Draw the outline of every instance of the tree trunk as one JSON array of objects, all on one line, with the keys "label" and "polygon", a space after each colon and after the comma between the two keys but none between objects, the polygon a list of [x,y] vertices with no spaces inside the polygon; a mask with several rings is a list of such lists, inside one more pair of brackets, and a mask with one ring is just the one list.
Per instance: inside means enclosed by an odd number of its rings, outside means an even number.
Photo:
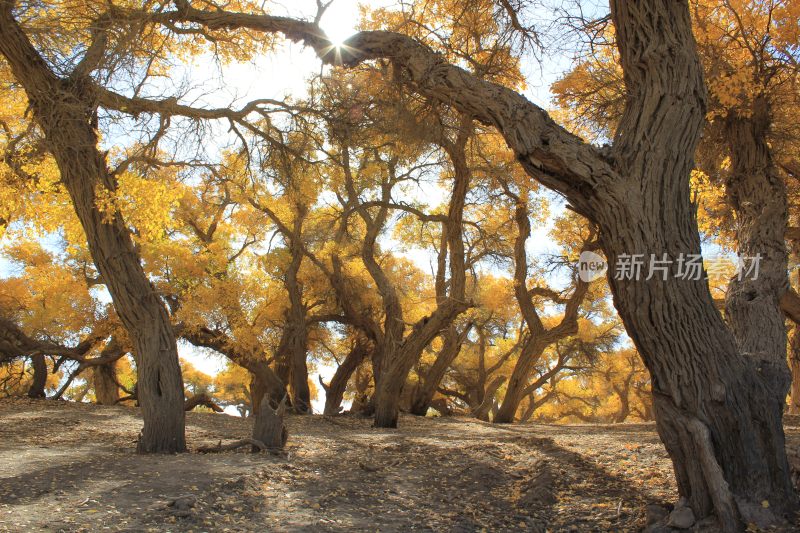
[{"label": "tree trunk", "polygon": [[541,356],[546,346],[540,344],[533,341],[529,341],[523,346],[518,360],[515,366],[507,385],[506,391],[501,404],[495,415],[492,419],[493,423],[513,423],[519,406],[525,395],[524,391],[528,386],[528,380],[534,364]]},{"label": "tree trunk", "polygon": [[630,408],[629,387],[622,390],[617,389],[615,386],[614,388],[620,402],[620,407],[614,415],[613,420],[614,423],[624,423],[630,414],[631,409]]},{"label": "tree trunk", "polygon": [[[288,434],[284,422],[284,417],[286,409],[285,403],[285,399],[275,406],[268,395],[263,395],[259,403],[260,407],[259,411],[255,414],[252,436],[253,439],[260,441],[270,449],[282,449],[286,442]],[[252,448],[253,454],[261,450],[255,444]]]},{"label": "tree trunk", "polygon": [[[673,460],[679,490],[699,518],[715,513],[723,530],[736,531],[742,521],[761,523],[794,509],[795,500],[786,459],[781,416],[785,385],[775,388],[775,355],[741,350],[716,309],[705,280],[678,279],[676,269],[678,258],[700,253],[700,241],[688,178],[706,110],[701,70],[694,47],[688,10],[683,2],[635,2],[616,0],[611,2],[629,99],[610,154],[627,179],[596,192],[612,204],[593,213],[601,229],[601,241],[610,265],[619,265],[633,254],[661,258],[665,255],[674,262],[670,275],[635,279],[609,274],[615,305],[652,376],[654,406],[659,434]],[[770,347],[780,344],[770,339]],[[760,502],[769,501],[768,510]]]},{"label": "tree trunk", "polygon": [[96,403],[102,405],[115,405],[120,397],[116,377],[116,362],[93,367],[93,384],[95,395]]},{"label": "tree trunk", "polygon": [[396,428],[398,423],[400,398],[404,384],[404,381],[399,378],[408,374],[401,371],[391,372],[385,367],[381,380],[377,383],[374,398],[374,426],[380,428]]},{"label": "tree trunk", "polygon": [[312,406],[311,402],[307,361],[307,333],[304,325],[302,331],[296,332],[293,338],[291,354],[291,377],[292,403],[294,412],[301,414],[308,414],[312,413]]},{"label": "tree trunk", "polygon": [[27,394],[31,398],[46,398],[45,389],[48,373],[48,369],[45,356],[41,354],[35,354],[31,356],[31,361],[33,372],[32,382]]},{"label": "tree trunk", "polygon": [[2,1],[0,5],[0,51],[6,58],[15,78],[25,88],[34,117],[41,127],[86,236],[89,250],[111,296],[118,316],[128,332],[138,356],[138,394],[144,424],[137,447],[139,452],[185,452],[185,416],[183,408],[183,385],[174,334],[165,308],[143,270],[136,250],[120,213],[110,216],[98,209],[97,192],[114,193],[116,184],[108,169],[104,156],[98,149],[98,137],[94,128],[95,96],[91,88],[92,81],[85,73],[62,79],[54,74],[32,45],[12,15],[12,2]]},{"label": "tree trunk", "polygon": [[302,240],[302,226],[306,211],[303,206],[297,206],[297,212],[291,233],[285,235],[291,252],[291,261],[284,275],[284,284],[289,297],[289,308],[286,312],[286,320],[278,352],[278,362],[281,372],[287,372],[287,376],[278,374],[284,382],[289,384],[289,388],[292,410],[299,414],[308,414],[312,412],[308,379],[307,352],[308,334],[306,320],[307,311],[303,299],[303,290],[298,276],[304,255]]},{"label": "tree trunk", "polygon": [[426,346],[445,328],[449,327],[456,317],[467,308],[466,303],[449,299],[438,306],[432,315],[419,321],[397,348],[389,336],[384,338],[381,359],[381,372],[376,382],[375,403],[375,427],[396,427],[399,411],[401,393],[412,367],[419,359]]},{"label": "tree trunk", "polygon": [[474,417],[480,420],[489,421],[489,415],[495,403],[495,395],[497,391],[505,382],[507,378],[504,376],[497,376],[488,384],[482,396],[481,403],[474,409],[473,414]]},{"label": "tree trunk", "polygon": [[460,351],[462,338],[455,326],[451,325],[445,332],[443,336],[444,340],[442,348],[431,367],[420,376],[420,380],[413,392],[410,409],[410,413],[419,416],[425,416],[432,402],[437,389],[449,367],[458,356]]},{"label": "tree trunk", "polygon": [[258,376],[251,372],[251,380],[249,389],[250,391],[251,409],[250,416],[255,416],[259,411],[261,407],[261,401],[265,394],[269,394],[267,388]]},{"label": "tree trunk", "polygon": [[358,340],[348,353],[341,365],[337,369],[329,384],[325,385],[320,379],[326,395],[324,414],[329,415],[333,415],[339,413],[346,388],[350,378],[357,369],[366,358],[370,352],[369,348],[366,342]]},{"label": "tree trunk", "polygon": [[790,345],[790,356],[792,377],[790,414],[800,414],[800,327],[796,324],[792,333]]}]

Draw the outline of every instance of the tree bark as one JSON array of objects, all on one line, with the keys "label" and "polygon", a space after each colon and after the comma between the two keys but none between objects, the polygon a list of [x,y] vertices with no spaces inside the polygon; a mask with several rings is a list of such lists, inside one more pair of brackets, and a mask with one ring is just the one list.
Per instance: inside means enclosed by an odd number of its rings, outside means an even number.
[{"label": "tree bark", "polygon": [[380,428],[396,428],[398,423],[400,400],[403,387],[405,383],[399,378],[408,374],[401,371],[385,372],[382,379],[377,382],[374,397],[374,426]]},{"label": "tree bark", "polygon": [[[699,518],[715,513],[723,530],[736,531],[742,521],[767,521],[767,515],[788,513],[796,507],[784,447],[780,402],[775,399],[786,390],[774,390],[774,354],[743,352],[713,304],[706,280],[679,280],[673,275],[635,280],[609,276],[616,307],[652,376],[657,429],[673,461],[679,490]],[[615,0],[611,4],[629,99],[613,144],[611,157],[625,178],[609,191],[609,205],[592,212],[601,229],[601,243],[611,266],[628,254],[664,256],[676,261],[683,254],[700,254],[700,240],[688,180],[705,113],[705,90],[691,32],[691,20],[684,2],[626,2]],[[763,500],[769,501],[769,510],[760,506]]]},{"label": "tree bark", "polygon": [[790,347],[790,357],[792,377],[790,414],[800,414],[800,328],[796,323],[791,336]]},{"label": "tree bark", "polygon": [[48,368],[46,362],[45,356],[41,354],[35,354],[31,356],[31,362],[33,370],[33,375],[31,384],[27,393],[28,397],[33,398],[46,398],[45,389],[48,373]]},{"label": "tree bark", "polygon": [[117,385],[116,370],[116,362],[93,367],[93,384],[95,395],[96,403],[102,405],[115,405],[119,399],[119,386]]},{"label": "tree bark", "polygon": [[341,409],[341,404],[346,388],[351,376],[368,356],[370,352],[369,346],[366,342],[359,339],[355,343],[335,372],[329,384],[325,385],[320,376],[320,382],[325,391],[326,397],[324,412],[325,415],[331,415],[338,414]]},{"label": "tree bark", "polygon": [[[465,115],[461,120],[458,132],[454,140],[450,140],[444,131],[429,130],[430,139],[445,151],[453,168],[453,183],[446,221],[442,225],[442,244],[439,256],[436,280],[437,303],[441,304],[449,298],[462,302],[466,301],[466,276],[465,253],[463,237],[463,218],[467,194],[469,190],[472,174],[467,158],[466,147],[474,132],[474,125],[471,117]],[[420,381],[412,393],[410,413],[424,417],[430,406],[436,391],[447,370],[459,354],[462,343],[471,326],[470,324],[461,335],[452,323],[443,333],[443,346],[429,370],[420,377]],[[446,283],[447,263],[449,257],[450,263],[449,291]]]},{"label": "tree bark", "polygon": [[434,362],[420,377],[420,381],[414,389],[411,402],[410,413],[419,416],[425,416],[430,407],[438,387],[444,377],[447,370],[459,354],[462,345],[463,337],[452,324],[443,335],[443,345]]},{"label": "tree bark", "polygon": [[486,386],[481,403],[474,409],[473,414],[478,420],[489,421],[489,415],[493,408],[495,403],[495,395],[497,391],[505,382],[507,378],[504,376],[497,376]]},{"label": "tree bark", "polygon": [[[255,415],[252,438],[263,443],[270,449],[282,449],[286,442],[288,434],[284,424],[284,417],[286,409],[285,398],[279,403],[275,404],[268,395],[264,395],[259,403],[261,407]],[[254,444],[251,450],[255,453],[262,450]]]},{"label": "tree bark", "polygon": [[249,389],[250,393],[251,408],[250,413],[251,416],[255,416],[259,411],[261,407],[261,402],[263,398],[268,392],[262,380],[255,374],[251,372],[251,380]]},{"label": "tree bark", "polygon": [[174,334],[165,308],[143,270],[128,229],[119,213],[115,213],[110,218],[98,208],[96,194],[100,188],[112,193],[117,187],[108,169],[104,156],[98,149],[98,137],[93,125],[93,116],[96,106],[90,77],[82,72],[66,78],[57,77],[32,45],[12,14],[13,1],[1,0],[0,5],[0,52],[6,59],[15,78],[25,89],[34,118],[41,128],[60,171],[61,179],[67,190],[87,238],[89,250],[113,300],[117,313],[128,332],[138,356],[138,393],[144,424],[137,447],[139,452],[185,452],[185,417],[183,409],[183,387]]},{"label": "tree bark", "polygon": [[[573,293],[566,302],[564,314],[559,323],[550,328],[546,328],[533,304],[531,291],[528,287],[528,270],[526,244],[531,234],[528,205],[525,200],[507,190],[506,194],[516,200],[515,219],[518,230],[514,248],[514,288],[515,296],[529,332],[528,338],[523,342],[520,354],[510,377],[502,403],[493,419],[495,423],[512,423],[520,404],[525,396],[532,393],[529,389],[528,381],[535,364],[539,361],[548,346],[568,336],[576,333],[578,325],[577,319],[579,310],[588,290],[588,283],[579,279],[575,279]],[[556,372],[561,369],[553,367]],[[547,380],[541,380],[543,385]]]}]

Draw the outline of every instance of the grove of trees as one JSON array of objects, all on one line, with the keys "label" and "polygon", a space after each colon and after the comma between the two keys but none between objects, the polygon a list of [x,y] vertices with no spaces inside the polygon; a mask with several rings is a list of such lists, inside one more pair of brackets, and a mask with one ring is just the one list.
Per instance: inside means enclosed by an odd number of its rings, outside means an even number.
[{"label": "grove of trees", "polygon": [[[654,421],[674,466],[679,492],[699,519],[713,516],[724,531],[785,520],[798,506],[785,450],[783,412],[800,409],[800,301],[791,264],[800,244],[798,114],[799,4],[786,0],[611,0],[606,8],[522,0],[421,0],[365,10],[359,32],[337,45],[319,27],[329,5],[318,1],[310,18],[280,16],[271,4],[248,0],[0,0],[0,394],[139,406],[143,420],[139,453],[186,452],[185,411],[198,406],[248,415],[270,412],[312,413],[317,398],[326,416],[348,410],[374,418],[375,427],[397,427],[400,413],[473,416],[493,423]],[[229,65],[274,55],[288,40],[314,50],[322,66],[300,94],[213,106],[188,97],[190,90],[169,81],[192,59]],[[553,109],[544,109],[521,95],[538,59],[570,41],[576,61],[553,86]],[[707,276],[681,276],[682,260],[711,249],[741,258],[759,258],[757,276],[742,276],[733,261],[706,264]],[[619,276],[614,268],[637,256],[665,263],[664,275]],[[225,361],[224,371],[209,376],[178,355],[179,346]],[[607,277],[588,281],[579,269],[579,256],[599,253],[609,264]]]}]

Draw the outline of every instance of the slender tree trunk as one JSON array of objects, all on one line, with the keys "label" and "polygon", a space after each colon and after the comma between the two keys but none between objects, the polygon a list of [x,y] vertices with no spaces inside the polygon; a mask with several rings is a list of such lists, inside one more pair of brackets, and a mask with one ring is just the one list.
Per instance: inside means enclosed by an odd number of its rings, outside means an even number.
[{"label": "slender tree trunk", "polygon": [[528,382],[533,366],[540,358],[546,347],[543,343],[538,343],[534,341],[529,341],[522,349],[519,358],[509,379],[505,394],[499,408],[492,420],[495,423],[512,423],[521,402],[525,396],[525,390],[528,386]]},{"label": "slender tree trunk", "polygon": [[549,328],[545,327],[532,301],[532,295],[528,287],[528,266],[526,246],[531,230],[527,200],[515,194],[506,187],[506,194],[515,200],[515,221],[518,228],[518,234],[515,240],[514,251],[514,294],[529,331],[529,337],[523,344],[520,355],[512,372],[503,401],[493,419],[494,423],[509,423],[513,422],[520,403],[524,397],[530,393],[528,381],[535,364],[540,360],[546,348],[559,340],[576,333],[578,325],[577,321],[579,309],[588,290],[588,283],[580,279],[575,279],[573,292],[566,303],[563,316],[558,324]]},{"label": "slender tree trunk", "polygon": [[461,336],[453,324],[445,332],[443,336],[443,345],[434,362],[429,369],[421,375],[420,380],[413,392],[410,409],[410,413],[419,416],[425,416],[432,402],[437,389],[449,367],[458,356],[461,346]]},{"label": "slender tree trunk", "polygon": [[614,415],[613,420],[614,423],[624,423],[630,414],[630,408],[629,387],[619,391],[616,386],[614,388],[620,402],[620,407]]},{"label": "slender tree trunk", "polygon": [[478,420],[489,421],[489,415],[495,405],[495,395],[497,391],[505,382],[507,378],[504,376],[497,376],[487,385],[480,404],[474,409],[473,414]]},{"label": "slender tree trunk", "polygon": [[12,16],[12,2],[2,1],[0,5],[0,51],[6,58],[16,79],[25,88],[34,117],[44,132],[48,147],[60,169],[61,180],[68,192],[87,238],[88,248],[113,300],[118,316],[128,332],[138,356],[138,395],[144,423],[137,448],[141,452],[181,452],[186,450],[184,428],[183,387],[174,334],[165,308],[143,270],[136,250],[120,213],[115,213],[110,217],[99,210],[96,194],[101,190],[112,194],[116,189],[115,179],[110,175],[104,155],[98,150],[98,138],[94,126],[95,98],[90,87],[92,82],[84,73],[68,78],[58,78],[37,52]]},{"label": "slender tree trunk", "polygon": [[532,394],[527,397],[527,404],[519,419],[520,423],[524,423],[529,421],[532,417],[537,407],[537,403],[534,398]]},{"label": "slender tree trunk", "polygon": [[324,409],[324,414],[331,415],[339,413],[344,394],[348,383],[352,375],[367,357],[370,351],[366,342],[358,340],[349,352],[342,363],[337,369],[328,385],[322,384],[325,391],[326,397]]},{"label": "slender tree trunk", "polygon": [[93,367],[93,384],[95,395],[96,403],[102,405],[115,405],[120,397],[116,377],[116,362]]},{"label": "slender tree trunk", "polygon": [[46,362],[45,356],[41,354],[35,354],[31,356],[31,362],[33,370],[33,376],[31,384],[27,394],[31,398],[46,398],[45,389],[48,373],[48,368]]}]

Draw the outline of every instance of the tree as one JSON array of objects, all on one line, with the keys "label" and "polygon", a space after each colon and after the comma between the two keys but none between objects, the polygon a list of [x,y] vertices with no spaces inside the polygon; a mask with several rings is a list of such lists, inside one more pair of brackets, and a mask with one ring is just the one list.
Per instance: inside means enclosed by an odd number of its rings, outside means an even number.
[{"label": "tree", "polygon": [[[214,29],[224,28],[283,33],[286,37],[312,45],[325,61],[351,65],[379,57],[391,57],[397,78],[423,96],[446,100],[462,112],[497,128],[526,171],[544,185],[564,195],[576,211],[598,225],[602,249],[612,265],[625,255],[644,254],[675,259],[681,255],[700,253],[700,240],[690,196],[689,177],[705,117],[706,100],[702,69],[696,54],[688,6],[681,2],[612,2],[610,6],[628,98],[610,149],[600,150],[583,142],[553,122],[544,111],[510,89],[477,79],[461,68],[452,65],[415,40],[399,34],[377,31],[356,33],[337,51],[313,23],[264,15],[243,16],[221,10],[205,11],[181,2],[181,9],[155,14],[152,19]],[[774,351],[784,334],[773,320],[768,330],[759,329],[765,351],[755,354],[736,342],[749,336],[728,327],[715,307],[705,281],[668,278],[643,280],[609,278],[615,305],[632,339],[653,377],[654,407],[659,433],[674,463],[680,492],[700,518],[715,512],[723,530],[736,530],[741,520],[780,516],[795,508],[781,424],[782,408],[788,384],[784,350]],[[775,274],[785,268],[785,254],[776,253],[770,260],[779,262],[765,267]],[[764,299],[776,306],[784,287]],[[778,217],[769,222],[776,227],[786,222]],[[739,243],[744,249],[759,243]],[[784,228],[771,227],[769,232],[782,232]],[[767,499],[769,510],[760,505]]]},{"label": "tree", "polygon": [[132,339],[139,361],[138,395],[142,407],[144,424],[138,446],[139,452],[180,452],[185,450],[183,395],[176,343],[166,310],[143,271],[127,227],[120,213],[105,214],[97,205],[97,191],[115,191],[116,184],[105,158],[98,148],[97,133],[93,126],[96,103],[89,74],[101,59],[106,42],[102,37],[94,42],[84,57],[67,76],[59,77],[36,49],[14,17],[14,0],[4,0],[0,6],[0,50],[15,78],[24,88],[35,119],[47,140],[86,236],[94,261],[114,301],[117,313]]},{"label": "tree", "polygon": [[627,348],[611,350],[600,356],[594,366],[586,372],[577,372],[552,382],[544,395],[551,397],[551,401],[543,402],[535,417],[538,422],[567,422],[620,423],[633,418],[644,421],[652,421],[652,404],[648,374],[635,350]]},{"label": "tree", "polygon": [[[514,247],[514,288],[515,296],[528,330],[527,337],[523,342],[513,371],[506,386],[506,392],[501,406],[492,421],[500,423],[508,423],[512,422],[522,399],[541,387],[555,374],[568,364],[569,360],[559,356],[553,366],[531,385],[527,383],[534,364],[541,359],[546,347],[566,337],[578,332],[578,313],[589,288],[589,283],[573,274],[574,284],[569,296],[565,297],[546,287],[528,288],[528,260],[526,247],[531,231],[527,198],[511,191],[508,184],[504,184],[505,191],[515,204],[515,220],[518,232]],[[564,314],[555,325],[548,327],[544,324],[533,302],[534,294],[547,297],[555,303],[564,304]],[[584,239],[582,252],[596,249],[594,230],[590,228]]]},{"label": "tree", "polygon": [[[235,52],[277,33],[313,47],[324,62],[350,68],[376,59],[375,74],[396,81],[394,96],[411,93],[422,102],[445,105],[475,122],[497,130],[527,175],[564,197],[572,209],[597,227],[600,246],[612,267],[609,282],[618,313],[651,375],[657,428],[674,463],[679,490],[699,518],[715,515],[723,530],[734,530],[744,521],[771,522],[793,511],[796,505],[785,454],[781,415],[788,383],[784,329],[778,306],[786,291],[786,251],[782,240],[786,227],[785,189],[775,178],[764,133],[767,125],[759,98],[750,99],[748,114],[726,115],[726,128],[742,151],[733,162],[728,198],[744,223],[736,235],[742,253],[763,253],[762,277],[733,285],[722,319],[705,279],[684,279],[677,275],[679,259],[700,254],[700,235],[691,194],[691,175],[708,105],[688,4],[674,1],[610,1],[611,17],[625,92],[611,145],[601,148],[590,145],[554,122],[546,112],[517,93],[515,82],[483,76],[482,62],[452,54],[434,41],[385,30],[362,31],[335,48],[315,23],[264,14],[245,1],[223,6],[178,0],[171,4],[135,8],[98,3],[99,19],[87,25],[75,50],[87,50],[71,75],[58,75],[29,40],[14,16],[13,1],[1,3],[0,48],[17,80],[26,90],[34,115],[48,142],[87,236],[89,248],[141,359],[146,449],[155,440],[153,420],[166,423],[172,444],[156,442],[151,448],[180,448],[173,394],[180,386],[174,342],[167,314],[142,269],[127,226],[118,210],[99,210],[95,204],[97,185],[113,193],[113,175],[98,148],[92,112],[100,106],[130,115],[145,114],[226,120],[235,131],[264,132],[245,123],[247,115],[264,113],[263,102],[234,109],[194,109],[172,100],[122,96],[88,75],[106,52],[107,24],[166,41],[177,35],[197,46],[205,40]],[[427,346],[468,307],[450,294],[408,327],[398,279],[423,290],[418,270],[382,252],[379,239],[394,211],[440,220],[441,215],[396,202],[391,189],[419,159],[420,146],[382,145],[365,147],[339,131],[330,136],[329,158],[343,175],[336,191],[343,216],[358,219],[345,230],[357,236],[359,257],[379,297],[378,329],[361,320],[373,336],[376,425],[395,426],[400,394],[409,372]],[[482,2],[465,15],[483,15],[493,32],[509,40],[504,59],[514,62],[515,36],[530,36],[512,6]],[[663,276],[615,276],[613,267],[636,255],[658,258],[671,266]],[[155,413],[153,370],[169,381],[168,410]],[[434,16],[448,14],[445,3],[430,2]],[[318,260],[331,273],[337,269],[334,257]],[[457,257],[449,257],[450,279],[457,279]],[[214,330],[204,329],[212,341],[225,344]],[[63,148],[77,142],[77,153]],[[128,296],[145,295],[144,304]],[[154,358],[160,347],[168,357]],[[346,115],[359,110],[343,106]]]}]

